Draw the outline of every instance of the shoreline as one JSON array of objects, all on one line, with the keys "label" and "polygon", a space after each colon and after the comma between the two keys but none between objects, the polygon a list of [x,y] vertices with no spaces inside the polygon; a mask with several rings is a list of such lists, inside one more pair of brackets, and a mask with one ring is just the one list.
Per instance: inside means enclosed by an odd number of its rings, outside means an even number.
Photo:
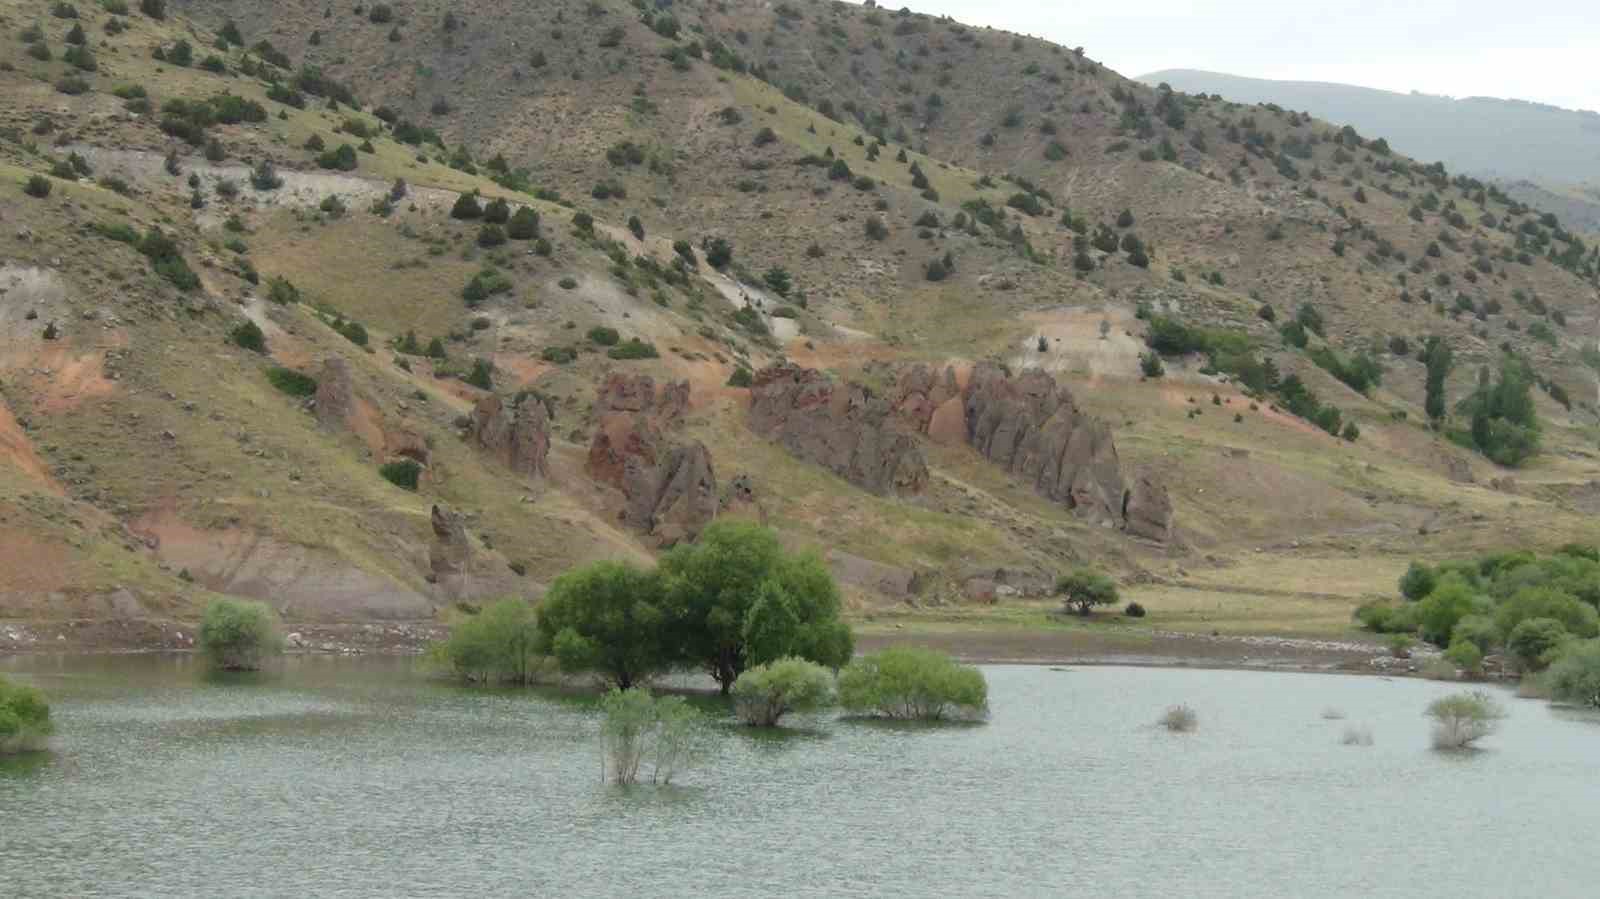
[{"label": "shoreline", "polygon": [[[1202,634],[1166,631],[1101,632],[1091,629],[1029,629],[975,626],[953,630],[868,622],[857,625],[857,652],[869,652],[893,645],[918,645],[943,651],[968,664],[1059,666],[1116,666],[1414,676],[1427,657],[1397,659],[1375,643],[1324,637]],[[27,655],[104,655],[192,652],[196,649],[193,623],[154,619],[78,619],[53,621],[0,620],[0,657]],[[286,655],[415,655],[448,632],[446,626],[434,621],[350,623],[285,623]]]}]

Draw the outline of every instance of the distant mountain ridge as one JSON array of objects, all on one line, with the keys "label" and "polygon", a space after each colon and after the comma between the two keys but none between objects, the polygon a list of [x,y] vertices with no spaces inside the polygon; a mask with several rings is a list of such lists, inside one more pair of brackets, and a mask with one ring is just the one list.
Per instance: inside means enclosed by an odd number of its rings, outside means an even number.
[{"label": "distant mountain ridge", "polygon": [[1335,83],[1260,79],[1197,70],[1175,69],[1149,73],[1135,79],[1153,85],[1163,82],[1188,94],[1218,94],[1231,101],[1249,104],[1272,103],[1330,121],[1349,123],[1368,137],[1384,137],[1397,149],[1420,160],[1443,161],[1452,170],[1493,177],[1571,184],[1600,181],[1600,113],[1565,109],[1535,102],[1484,97],[1457,99],[1417,93],[1408,94]]}]

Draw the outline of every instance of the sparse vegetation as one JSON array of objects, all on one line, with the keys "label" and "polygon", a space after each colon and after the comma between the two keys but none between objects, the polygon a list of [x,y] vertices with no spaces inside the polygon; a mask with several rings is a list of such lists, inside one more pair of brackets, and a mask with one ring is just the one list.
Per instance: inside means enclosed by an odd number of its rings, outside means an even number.
[{"label": "sparse vegetation", "polygon": [[1505,715],[1503,708],[1490,694],[1481,691],[1454,694],[1435,700],[1428,707],[1425,714],[1434,721],[1432,739],[1435,749],[1456,750],[1469,748],[1480,739],[1495,732]]},{"label": "sparse vegetation", "polygon": [[1191,707],[1185,704],[1177,704],[1167,708],[1161,717],[1160,722],[1161,726],[1172,732],[1179,733],[1186,733],[1194,731],[1198,725],[1198,715]]}]

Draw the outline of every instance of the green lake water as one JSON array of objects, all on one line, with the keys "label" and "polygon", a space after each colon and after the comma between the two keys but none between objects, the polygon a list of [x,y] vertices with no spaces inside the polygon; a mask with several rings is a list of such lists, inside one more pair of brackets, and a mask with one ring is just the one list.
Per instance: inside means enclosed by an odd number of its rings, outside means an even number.
[{"label": "green lake water", "polygon": [[[709,760],[665,788],[602,785],[594,701],[581,695],[463,688],[427,680],[408,657],[293,657],[258,679],[211,680],[191,656],[0,657],[0,672],[48,691],[59,730],[48,753],[0,759],[0,896],[1016,896],[1159,897],[1595,896],[1600,889],[1600,718],[1504,695],[1511,718],[1474,753],[1434,753],[1422,709],[1456,685],[1348,676],[1169,669],[988,666],[992,719],[978,726],[896,727],[819,715],[776,737],[738,728],[717,699],[698,701],[715,720]],[[1173,735],[1152,724],[1176,701],[1199,712],[1198,731]],[[1370,728],[1373,746],[1341,745],[1346,726]]]}]

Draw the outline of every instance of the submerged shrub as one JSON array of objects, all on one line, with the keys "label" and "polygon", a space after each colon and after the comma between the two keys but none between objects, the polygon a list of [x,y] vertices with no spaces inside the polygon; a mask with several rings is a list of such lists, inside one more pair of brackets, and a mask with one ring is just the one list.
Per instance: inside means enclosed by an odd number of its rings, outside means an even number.
[{"label": "submerged shrub", "polygon": [[1159,723],[1168,730],[1174,732],[1190,732],[1196,729],[1198,724],[1198,717],[1196,712],[1186,704],[1178,704],[1169,707],[1163,714]]},{"label": "submerged shrub", "polygon": [[1348,746],[1373,746],[1373,737],[1371,729],[1364,726],[1351,725],[1344,728],[1341,737],[1341,744]]},{"label": "submerged shrub", "polygon": [[833,702],[833,678],[826,668],[813,662],[793,657],[789,657],[748,669],[738,677],[732,688],[736,714],[746,725],[768,727],[776,726],[784,715],[793,711],[805,711],[825,706]]},{"label": "submerged shrub", "polygon": [[646,689],[612,689],[600,702],[605,718],[601,727],[603,777],[621,785],[638,783],[641,768],[647,759],[652,763],[651,782],[667,785],[676,774],[698,762],[703,753],[701,716],[681,697],[653,697]]},{"label": "submerged shrub", "polygon": [[477,614],[466,615],[454,622],[446,639],[433,643],[428,650],[429,663],[464,681],[485,683],[496,680],[513,683],[528,683],[540,672],[542,660],[534,611],[531,605],[521,599],[504,599],[495,602]]},{"label": "submerged shrub", "polygon": [[849,711],[898,719],[939,720],[949,717],[980,717],[987,711],[987,685],[982,673],[975,667],[960,664],[947,655],[932,650],[908,647],[897,647],[883,650],[853,662],[841,672],[838,686],[840,703]]},{"label": "submerged shrub", "polygon": [[266,656],[281,652],[282,642],[275,613],[265,603],[227,598],[214,600],[206,607],[200,630],[200,648],[213,668],[236,671],[257,670]]},{"label": "submerged shrub", "polygon": [[1474,691],[1454,694],[1437,699],[1428,706],[1425,714],[1435,722],[1432,739],[1435,749],[1461,749],[1470,747],[1476,741],[1495,732],[1506,714],[1499,703],[1487,692]]},{"label": "submerged shrub", "polygon": [[40,691],[30,686],[9,683],[4,677],[0,677],[0,755],[12,753],[42,750],[53,730],[49,707]]}]

